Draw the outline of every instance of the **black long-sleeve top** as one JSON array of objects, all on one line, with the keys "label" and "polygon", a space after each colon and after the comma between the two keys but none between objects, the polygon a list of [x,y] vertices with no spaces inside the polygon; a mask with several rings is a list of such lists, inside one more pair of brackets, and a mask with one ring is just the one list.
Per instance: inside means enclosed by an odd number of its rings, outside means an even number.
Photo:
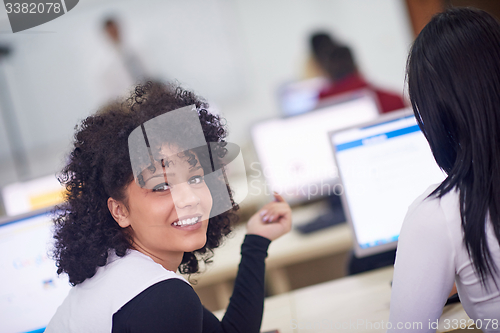
[{"label": "black long-sleeve top", "polygon": [[221,322],[209,311],[203,307],[197,295],[191,286],[179,279],[169,279],[156,283],[143,291],[127,303],[113,315],[112,332],[143,333],[163,332],[176,333],[259,333],[263,314],[265,261],[270,240],[256,235],[246,235],[241,248],[242,256],[230,303]]}]

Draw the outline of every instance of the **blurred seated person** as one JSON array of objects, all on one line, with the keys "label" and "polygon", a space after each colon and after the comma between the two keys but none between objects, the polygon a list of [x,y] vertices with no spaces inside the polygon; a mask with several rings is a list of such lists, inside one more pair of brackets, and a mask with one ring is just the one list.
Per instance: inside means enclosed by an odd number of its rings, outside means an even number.
[{"label": "blurred seated person", "polygon": [[[385,113],[401,109],[407,107],[401,95],[382,90],[373,86],[364,79],[357,69],[351,50],[347,47],[339,44],[331,38],[329,34],[322,32],[317,32],[312,35],[310,39],[310,44],[313,57],[313,71],[320,75],[328,77],[330,82],[320,90],[319,95],[320,100],[351,91],[362,89],[367,89],[374,92],[378,100],[381,113]],[[394,264],[396,250],[391,250],[382,253],[362,258],[357,258],[352,251],[347,266],[348,275],[356,274]]]},{"label": "blurred seated person", "polygon": [[377,88],[367,82],[359,72],[350,49],[346,46],[341,45],[332,39],[329,34],[322,32],[317,32],[311,36],[310,43],[314,64],[322,75],[327,77],[330,81],[319,93],[319,100],[323,99],[351,91],[362,89],[368,89],[374,92],[378,100],[380,111],[384,113],[404,108],[406,104],[400,95]]}]

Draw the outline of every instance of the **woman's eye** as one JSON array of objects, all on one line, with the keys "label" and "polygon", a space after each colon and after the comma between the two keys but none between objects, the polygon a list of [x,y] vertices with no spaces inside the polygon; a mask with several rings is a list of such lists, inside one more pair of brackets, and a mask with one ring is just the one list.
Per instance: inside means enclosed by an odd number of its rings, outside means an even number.
[{"label": "woman's eye", "polygon": [[199,184],[203,182],[204,181],[204,177],[202,176],[193,176],[195,177],[191,177],[189,181],[189,184]]},{"label": "woman's eye", "polygon": [[166,183],[162,183],[157,185],[152,189],[153,191],[154,192],[161,192],[170,190],[170,186]]}]

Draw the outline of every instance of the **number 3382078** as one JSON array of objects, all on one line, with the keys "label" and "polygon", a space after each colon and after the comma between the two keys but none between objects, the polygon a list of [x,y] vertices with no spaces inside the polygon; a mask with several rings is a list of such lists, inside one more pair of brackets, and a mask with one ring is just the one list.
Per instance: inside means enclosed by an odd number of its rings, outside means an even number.
[{"label": "number 3382078", "polygon": [[499,323],[498,319],[478,319],[474,321],[473,319],[460,319],[462,320],[455,319],[449,320],[451,319],[444,319],[444,329],[454,329],[452,330],[459,329],[474,329],[474,327],[480,329],[484,328],[485,329],[491,328],[492,329],[499,329]]},{"label": "number 3382078", "polygon": [[6,3],[5,6],[8,14],[14,13],[16,14],[23,13],[27,14],[28,13],[34,14],[41,13],[56,13],[56,14],[61,12],[61,3]]}]

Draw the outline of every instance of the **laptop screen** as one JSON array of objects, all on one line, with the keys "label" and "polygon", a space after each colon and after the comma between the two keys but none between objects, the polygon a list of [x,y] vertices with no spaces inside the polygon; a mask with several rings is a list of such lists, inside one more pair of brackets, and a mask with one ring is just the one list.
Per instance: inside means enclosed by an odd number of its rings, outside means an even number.
[{"label": "laptop screen", "polygon": [[377,103],[372,95],[365,91],[359,91],[330,100],[328,104],[320,108],[298,116],[266,120],[257,124],[252,127],[252,138],[260,163],[260,169],[264,176],[269,194],[276,191],[292,204],[301,203],[316,198],[334,194],[338,178],[328,138],[329,131],[346,127],[365,122],[377,118],[379,114]]},{"label": "laptop screen", "polygon": [[30,214],[12,218],[0,222],[0,269],[1,273],[0,296],[0,320],[1,332],[9,333],[30,332],[42,332],[70,290],[70,286],[66,275],[57,276],[55,263],[50,257],[52,241],[53,225],[50,212],[42,212],[38,211]]},{"label": "laptop screen", "polygon": [[387,251],[396,247],[401,227],[409,205],[431,185],[442,182],[446,176],[436,164],[429,146],[409,108],[394,114],[382,117],[371,123],[365,125],[330,133],[330,137],[334,152],[343,190],[342,199],[347,218],[355,235],[355,255],[361,257]]}]

